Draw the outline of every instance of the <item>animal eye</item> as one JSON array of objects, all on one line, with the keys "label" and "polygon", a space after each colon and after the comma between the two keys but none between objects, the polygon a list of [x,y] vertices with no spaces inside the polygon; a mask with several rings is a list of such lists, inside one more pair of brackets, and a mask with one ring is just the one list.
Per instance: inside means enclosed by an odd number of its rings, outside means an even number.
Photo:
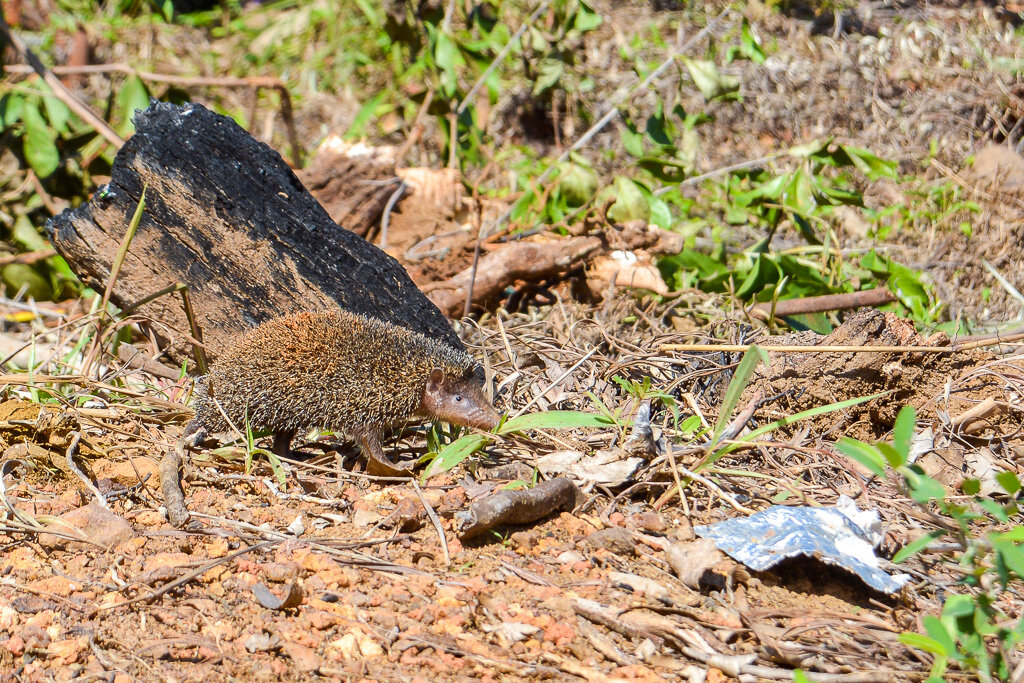
[{"label": "animal eye", "polygon": [[454,397],[456,402],[460,402],[463,400],[461,395],[455,395],[455,397]]}]

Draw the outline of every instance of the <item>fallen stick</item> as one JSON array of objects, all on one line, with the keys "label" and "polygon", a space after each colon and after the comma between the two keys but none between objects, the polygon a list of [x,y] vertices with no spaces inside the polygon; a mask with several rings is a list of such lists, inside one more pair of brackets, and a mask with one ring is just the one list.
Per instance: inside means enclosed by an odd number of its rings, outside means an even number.
[{"label": "fallen stick", "polygon": [[934,346],[916,345],[898,346],[872,345],[850,346],[811,346],[781,345],[777,346],[748,344],[661,344],[658,348],[663,351],[698,352],[719,352],[742,353],[757,345],[769,352],[800,353],[935,353],[951,354],[991,346],[997,346],[1014,342],[1024,339],[1024,331],[1016,334],[997,336],[991,336],[949,346]]},{"label": "fallen stick", "polygon": [[481,258],[475,269],[471,266],[448,280],[427,285],[423,289],[429,299],[448,316],[461,315],[471,290],[474,301],[483,305],[499,297],[506,287],[521,282],[537,282],[561,275],[587,262],[596,255],[615,250],[628,250],[644,249],[655,254],[677,253],[683,246],[683,236],[650,226],[642,221],[632,221],[601,234],[534,242],[513,242],[500,246]]},{"label": "fallen stick", "polygon": [[184,495],[181,485],[179,476],[183,463],[182,454],[183,446],[179,442],[169,449],[161,461],[159,468],[161,488],[164,498],[164,506],[167,514],[168,520],[173,527],[181,529],[190,519],[190,515],[185,504]]},{"label": "fallen stick", "polygon": [[467,540],[504,524],[526,524],[542,518],[556,511],[571,510],[575,505],[577,490],[576,486],[568,477],[558,477],[539,484],[532,489],[504,490],[488,496],[474,503],[469,510],[456,513],[455,521],[460,540]]},{"label": "fallen stick", "polygon": [[765,321],[774,315],[776,319],[796,315],[838,310],[846,310],[855,308],[880,306],[897,300],[896,296],[886,287],[879,287],[873,289],[848,293],[817,296],[783,300],[775,302],[765,302],[757,304],[750,309],[750,314]]}]

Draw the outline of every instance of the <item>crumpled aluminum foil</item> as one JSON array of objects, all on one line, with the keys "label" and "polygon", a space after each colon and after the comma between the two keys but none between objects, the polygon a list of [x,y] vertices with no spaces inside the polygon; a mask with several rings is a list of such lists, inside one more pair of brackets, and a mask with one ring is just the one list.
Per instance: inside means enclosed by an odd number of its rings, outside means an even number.
[{"label": "crumpled aluminum foil", "polygon": [[882,540],[882,526],[876,511],[860,511],[849,497],[842,496],[835,508],[820,508],[785,506],[773,506],[746,518],[731,519],[711,525],[695,526],[696,535],[713,540],[718,548],[734,559],[757,571],[764,571],[786,558],[802,555],[813,557],[831,565],[842,567],[856,574],[871,587],[890,594],[899,591],[911,577],[906,574],[891,575],[881,569],[873,550]]}]

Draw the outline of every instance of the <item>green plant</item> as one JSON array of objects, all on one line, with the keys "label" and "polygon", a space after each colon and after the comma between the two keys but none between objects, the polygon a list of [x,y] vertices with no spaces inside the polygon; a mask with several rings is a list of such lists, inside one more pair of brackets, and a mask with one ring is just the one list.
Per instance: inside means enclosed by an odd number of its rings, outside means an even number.
[{"label": "green plant", "polygon": [[935,520],[937,528],[904,546],[893,559],[896,563],[911,558],[939,538],[950,539],[957,548],[954,554],[942,556],[944,561],[957,567],[963,592],[948,596],[939,616],[927,615],[922,620],[926,634],[906,632],[899,637],[903,643],[933,654],[935,658],[929,682],[939,683],[952,662],[984,681],[1009,681],[1012,671],[1008,657],[1024,640],[1024,621],[1019,613],[1007,612],[1001,599],[1010,589],[1010,584],[1024,579],[1024,525],[1020,524],[1018,496],[1021,490],[1021,482],[1015,473],[1003,471],[994,477],[1006,495],[1001,502],[980,494],[982,484],[976,479],[964,479],[961,492],[970,498],[966,502],[948,495],[946,489],[910,460],[916,418],[914,409],[908,406],[901,410],[894,425],[892,443],[880,442],[869,444],[849,438],[841,439],[836,448],[883,479],[895,472],[907,494]]},{"label": "green plant", "polygon": [[[7,226],[4,241],[21,252],[38,252],[50,247],[40,233],[41,226],[52,216],[52,196],[66,198],[73,206],[84,201],[93,185],[92,176],[109,174],[114,151],[109,143],[76,115],[56,96],[45,82],[33,75],[24,81],[8,86],[0,98],[0,136],[19,164],[19,170],[7,177],[3,215],[15,217]],[[20,291],[37,300],[64,298],[80,291],[80,285],[68,266],[60,256],[52,256],[31,264],[15,262],[4,266],[0,272],[9,297]],[[131,131],[131,116],[136,108],[148,106],[148,92],[139,79],[132,77],[123,84],[113,104],[119,132],[125,134]]]},{"label": "green plant", "polygon": [[665,406],[672,414],[674,427],[678,432],[680,414],[678,402],[674,396],[670,393],[653,388],[651,376],[645,376],[640,380],[625,379],[615,374],[611,379],[622,388],[624,392],[634,398],[638,407],[643,401],[658,402]]},{"label": "green plant", "polygon": [[[505,420],[494,430],[494,434],[500,436],[537,429],[563,429],[610,426],[614,422],[604,415],[598,415],[573,411],[547,411],[536,413],[530,413]],[[492,435],[483,433],[470,433],[462,436],[443,446],[438,443],[423,458],[430,461],[423,474],[424,481],[430,477],[450,470],[494,440]]]},{"label": "green plant", "polygon": [[[711,227],[714,241],[721,245],[710,253],[690,247],[661,260],[659,267],[665,280],[676,290],[695,287],[707,291],[728,293],[745,302],[771,302],[782,299],[858,291],[885,283],[899,299],[898,306],[923,325],[935,325],[944,309],[924,276],[873,251],[854,262],[832,246],[836,241],[829,223],[837,207],[863,208],[863,198],[853,181],[858,176],[869,181],[896,177],[895,165],[864,150],[828,140],[790,148],[784,155],[792,168],[777,173],[765,168],[744,168],[731,171],[720,180],[708,180],[704,190],[712,212],[702,219],[704,226]],[[773,237],[783,225],[791,225],[807,244],[781,251],[773,250]],[[826,334],[831,329],[831,320],[821,314],[793,316],[793,322]],[[725,241],[738,239],[737,229],[750,234],[751,244],[743,249],[728,249]],[[661,195],[669,202],[678,190],[670,188]],[[687,208],[693,215],[703,210],[691,203]]]}]

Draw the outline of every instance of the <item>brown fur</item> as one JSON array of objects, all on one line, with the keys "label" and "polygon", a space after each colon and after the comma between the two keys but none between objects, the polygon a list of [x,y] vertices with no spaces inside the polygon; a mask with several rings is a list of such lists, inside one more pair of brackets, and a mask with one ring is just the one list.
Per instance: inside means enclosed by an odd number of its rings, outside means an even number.
[{"label": "brown fur", "polygon": [[383,430],[416,417],[438,417],[456,424],[492,428],[499,418],[480,390],[479,365],[466,353],[402,327],[342,310],[295,313],[272,320],[240,336],[219,358],[211,372],[196,382],[195,417],[185,433],[224,431],[229,428],[217,404],[236,427],[243,428],[247,421],[252,430],[271,430],[287,444],[294,433],[317,428],[356,435],[368,450],[380,453],[379,438]]}]

